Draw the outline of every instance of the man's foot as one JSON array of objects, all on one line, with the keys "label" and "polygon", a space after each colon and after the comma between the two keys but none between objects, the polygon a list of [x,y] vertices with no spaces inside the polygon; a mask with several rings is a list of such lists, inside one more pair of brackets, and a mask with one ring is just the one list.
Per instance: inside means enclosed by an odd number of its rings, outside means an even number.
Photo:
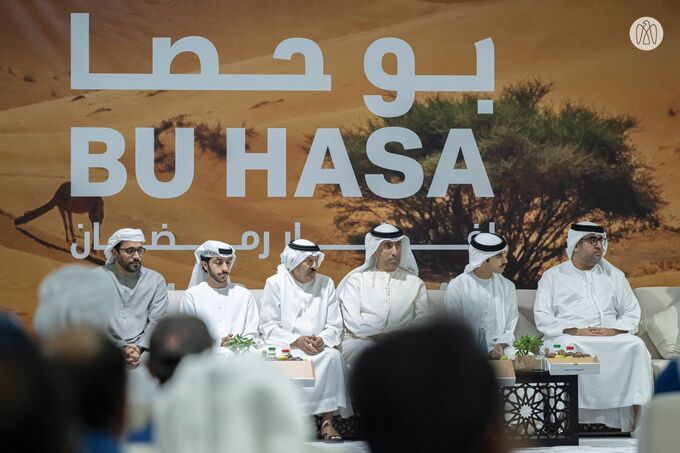
[{"label": "man's foot", "polygon": [[322,423],[321,428],[319,433],[319,437],[327,441],[342,441],[342,438],[333,426],[331,420],[327,420]]}]

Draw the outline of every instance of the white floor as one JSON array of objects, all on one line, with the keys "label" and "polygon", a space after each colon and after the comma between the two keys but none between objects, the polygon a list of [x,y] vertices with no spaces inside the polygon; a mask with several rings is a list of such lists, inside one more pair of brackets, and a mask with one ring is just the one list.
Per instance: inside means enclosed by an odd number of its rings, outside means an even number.
[{"label": "white floor", "polygon": [[[571,446],[540,448],[533,448],[514,450],[513,453],[568,453],[572,452],[579,453],[637,453],[637,440],[630,438],[586,438],[581,440],[579,446]],[[347,453],[371,453],[366,443],[359,441],[347,441],[339,443],[327,443],[319,441],[320,442],[309,442],[306,449],[301,453],[319,453],[322,449],[324,452]],[[126,444],[123,450],[126,453],[158,453],[151,444]]]},{"label": "white floor", "polygon": [[[514,450],[514,453],[568,453],[572,452],[579,453],[637,453],[637,440],[630,438],[581,438],[579,446],[569,446],[542,448],[531,448]],[[321,442],[310,442],[309,444],[314,450],[321,449],[331,452],[335,450],[339,453],[371,453],[366,443],[357,441],[347,441],[341,443],[333,444]]]}]

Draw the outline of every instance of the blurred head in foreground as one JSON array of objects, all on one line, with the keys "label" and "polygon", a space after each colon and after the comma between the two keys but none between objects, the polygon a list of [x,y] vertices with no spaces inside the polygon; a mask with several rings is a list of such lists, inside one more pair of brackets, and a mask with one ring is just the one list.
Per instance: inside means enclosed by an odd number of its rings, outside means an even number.
[{"label": "blurred head in foreground", "polygon": [[177,453],[190,451],[194,453],[288,453],[301,451],[306,434],[306,419],[301,416],[299,399],[296,391],[290,382],[280,376],[270,363],[250,358],[239,358],[226,361],[220,355],[208,353],[186,356],[179,365],[173,377],[160,390],[154,409],[157,449],[165,453]]},{"label": "blurred head in foreground", "polygon": [[147,365],[151,374],[163,384],[171,378],[179,362],[187,355],[199,353],[211,348],[214,342],[204,322],[194,316],[183,314],[175,314],[167,317],[160,321],[154,330],[150,340],[149,361]]},{"label": "blurred head in foreground", "polygon": [[92,327],[103,331],[107,329],[110,317],[116,305],[115,295],[112,290],[107,276],[80,265],[69,265],[60,268],[51,273],[41,281],[38,293],[39,299],[34,317],[33,324],[36,334],[43,338],[74,327],[85,326]]},{"label": "blurred head in foreground", "polygon": [[351,388],[353,399],[372,453],[418,452],[500,453],[507,451],[501,409],[493,370],[479,351],[473,336],[464,322],[453,319],[444,319],[422,326],[394,333],[364,352],[359,358],[352,375]]},{"label": "blurred head in foreground", "polygon": [[44,343],[45,353],[52,364],[70,403],[70,410],[77,430],[81,435],[93,432],[101,432],[116,437],[122,433],[126,390],[126,375],[124,358],[121,350],[102,332],[90,327],[80,327],[71,329],[50,337],[49,341]]},{"label": "blurred head in foreground", "polygon": [[0,313],[0,449],[4,452],[25,452],[32,451],[49,453],[67,451],[67,427],[55,379],[47,363],[36,346],[14,319]]}]

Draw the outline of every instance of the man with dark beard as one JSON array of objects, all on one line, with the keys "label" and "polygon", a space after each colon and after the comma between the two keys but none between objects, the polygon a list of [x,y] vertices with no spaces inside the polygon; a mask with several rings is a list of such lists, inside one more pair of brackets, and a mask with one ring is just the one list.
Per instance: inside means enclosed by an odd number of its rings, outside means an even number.
[{"label": "man with dark beard", "polygon": [[108,333],[115,343],[123,350],[127,366],[134,368],[138,366],[143,355],[149,347],[150,336],[156,324],[166,315],[168,304],[166,283],[162,275],[157,272],[142,266],[142,262],[145,250],[143,246],[145,240],[143,232],[138,229],[125,228],[117,231],[109,238],[105,252],[106,264],[96,271],[109,276],[113,284],[113,291],[117,294],[119,303],[111,313],[108,325]]},{"label": "man with dark beard", "polygon": [[204,322],[216,343],[219,351],[224,352],[236,335],[258,340],[259,314],[255,299],[249,290],[242,286],[231,282],[230,276],[236,257],[234,249],[228,244],[217,241],[210,240],[203,243],[195,252],[196,261],[188,287],[182,297],[180,304],[180,311],[197,317]]},{"label": "man with dark beard", "polygon": [[597,356],[602,364],[599,374],[579,375],[579,423],[602,423],[612,428],[620,428],[623,432],[631,431],[636,425],[639,409],[651,399],[653,391],[653,380],[650,354],[641,338],[636,335],[641,314],[640,306],[623,272],[610,263],[604,258],[607,251],[607,237],[604,227],[590,222],[579,222],[572,225],[568,233],[566,252],[569,259],[545,271],[538,284],[534,312],[537,329],[544,334],[545,344],[573,345],[577,351],[584,352]]}]

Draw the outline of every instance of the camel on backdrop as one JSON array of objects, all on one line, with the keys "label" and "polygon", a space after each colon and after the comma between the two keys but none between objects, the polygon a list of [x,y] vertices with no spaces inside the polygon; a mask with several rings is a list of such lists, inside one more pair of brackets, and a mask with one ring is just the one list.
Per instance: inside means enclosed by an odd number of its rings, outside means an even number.
[{"label": "camel on backdrop", "polygon": [[[14,221],[15,225],[19,225],[24,224],[43,215],[56,206],[60,212],[64,226],[66,239],[66,243],[75,243],[76,240],[73,228],[72,215],[74,213],[78,214],[87,213],[94,229],[94,223],[97,222],[101,225],[104,217],[104,200],[100,197],[71,197],[71,183],[68,181],[61,184],[55,192],[51,200],[34,210],[28,211]],[[70,232],[71,240],[69,240],[69,233]]]}]

